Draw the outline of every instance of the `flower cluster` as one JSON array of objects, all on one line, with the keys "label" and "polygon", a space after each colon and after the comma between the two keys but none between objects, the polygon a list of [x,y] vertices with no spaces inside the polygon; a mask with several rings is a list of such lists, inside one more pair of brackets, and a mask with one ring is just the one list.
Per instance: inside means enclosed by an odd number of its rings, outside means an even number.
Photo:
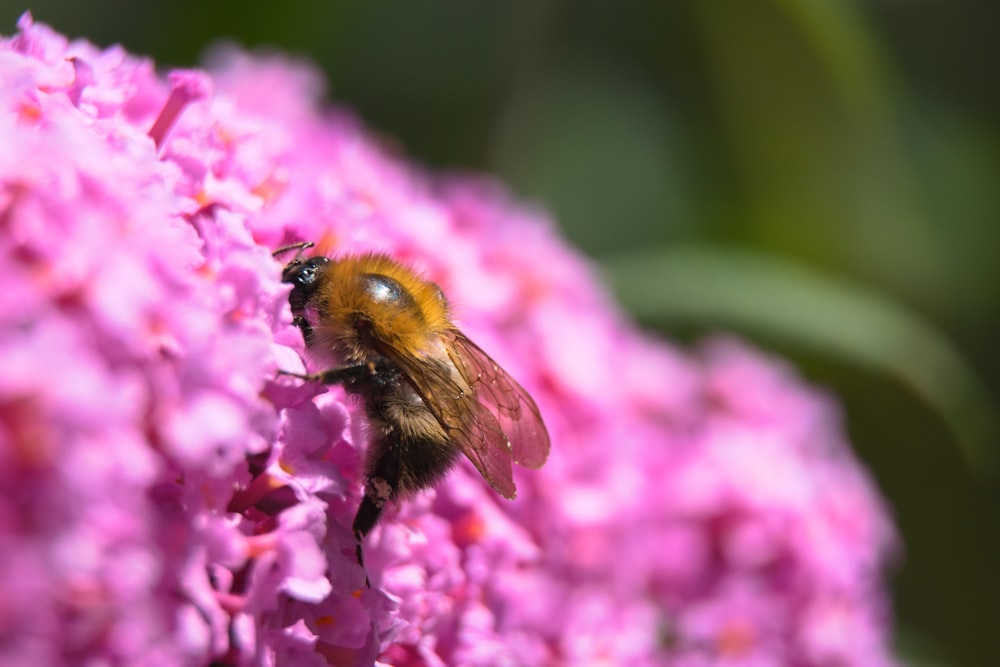
[{"label": "flower cluster", "polygon": [[[587,263],[563,243],[544,214],[514,202],[496,185],[479,179],[430,177],[380,145],[347,112],[321,107],[322,81],[310,67],[221,49],[204,72],[180,70],[162,78],[147,59],[67,39],[24,16],[15,35],[0,41],[0,275],[0,655],[2,664],[453,665],[892,665],[881,571],[896,539],[882,502],[841,435],[835,405],[779,363],[727,338],[688,354],[641,335],[604,296]],[[440,485],[389,511],[365,542],[365,571],[357,564],[350,524],[359,501],[365,420],[341,392],[277,376],[277,370],[302,371],[309,363],[299,331],[293,327],[273,248],[313,239],[326,254],[377,248],[417,267],[445,287],[465,332],[533,393],[552,433],[552,457],[540,471],[517,471],[518,499],[504,501],[464,461]]]}]

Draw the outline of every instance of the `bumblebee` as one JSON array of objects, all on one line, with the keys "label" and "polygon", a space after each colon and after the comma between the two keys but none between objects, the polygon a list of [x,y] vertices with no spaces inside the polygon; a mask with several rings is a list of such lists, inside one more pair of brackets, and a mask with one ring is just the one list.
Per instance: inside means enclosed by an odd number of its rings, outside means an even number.
[{"label": "bumblebee", "polygon": [[302,259],[301,254],[314,244],[301,243],[276,250],[275,255],[297,249],[297,255],[283,268],[282,281],[293,285],[289,297],[294,324],[301,329],[307,347],[328,353],[339,365],[310,375],[284,374],[340,386],[361,398],[372,432],[365,459],[364,495],[352,525],[358,544],[358,560],[362,562],[361,544],[386,507],[438,482],[462,454],[469,458],[488,483],[505,498],[515,498],[512,463],[532,469],[542,467],[550,451],[550,439],[535,402],[523,388],[452,323],[448,301],[439,287],[383,253],[369,253],[332,259],[320,256]]}]

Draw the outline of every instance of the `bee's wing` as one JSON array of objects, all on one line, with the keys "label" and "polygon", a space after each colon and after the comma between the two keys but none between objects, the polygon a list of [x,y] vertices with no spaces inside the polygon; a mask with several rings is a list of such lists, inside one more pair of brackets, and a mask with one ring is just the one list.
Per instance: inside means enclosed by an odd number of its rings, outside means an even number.
[{"label": "bee's wing", "polygon": [[529,468],[540,468],[546,461],[550,448],[549,436],[535,402],[522,386],[512,378],[488,355],[459,331],[454,329],[449,332],[451,345],[447,346],[449,357],[473,391],[476,402],[485,407],[495,416],[501,430],[506,435],[514,463]]},{"label": "bee's wing", "polygon": [[[512,461],[527,467],[540,467],[548,456],[549,439],[535,403],[520,385],[512,379],[487,355],[458,331],[453,329],[446,333],[442,342],[454,369],[443,363],[430,363],[426,360],[404,355],[392,355],[394,360],[457,447],[470,459],[490,485],[505,498],[514,498],[516,493],[512,472]],[[455,370],[460,374],[462,383],[454,375]]]}]

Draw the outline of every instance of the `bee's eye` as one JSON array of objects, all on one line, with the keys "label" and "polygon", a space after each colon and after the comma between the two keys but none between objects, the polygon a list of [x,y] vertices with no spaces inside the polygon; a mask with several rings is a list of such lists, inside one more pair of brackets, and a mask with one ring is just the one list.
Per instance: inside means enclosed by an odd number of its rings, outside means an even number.
[{"label": "bee's eye", "polygon": [[322,257],[317,257],[301,262],[293,262],[286,266],[282,273],[282,282],[294,285],[288,299],[293,312],[299,315],[319,285],[321,277],[329,260]]},{"label": "bee's eye", "polygon": [[285,267],[282,277],[283,282],[294,284],[298,288],[310,288],[317,280],[320,273],[320,267],[328,262],[327,258],[320,257],[310,259],[303,262],[294,262]]},{"label": "bee's eye", "polygon": [[309,285],[316,279],[316,269],[312,266],[305,266],[296,274],[295,282],[299,285],[304,287]]}]

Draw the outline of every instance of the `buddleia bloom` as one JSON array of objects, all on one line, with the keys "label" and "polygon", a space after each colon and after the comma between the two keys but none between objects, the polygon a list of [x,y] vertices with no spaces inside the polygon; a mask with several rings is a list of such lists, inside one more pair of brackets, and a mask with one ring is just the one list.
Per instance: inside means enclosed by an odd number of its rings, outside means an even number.
[{"label": "buddleia bloom", "polygon": [[[891,665],[889,613],[882,574],[897,539],[885,506],[843,436],[836,404],[781,363],[734,339],[716,339],[687,352],[640,333],[604,294],[588,263],[567,245],[545,213],[515,201],[490,179],[431,175],[378,143],[348,111],[322,103],[323,79],[306,64],[221,48],[202,69],[158,73],[151,60],[64,37],[26,16],[0,44],[0,270],[0,485],[0,664],[310,665],[793,665],[805,667]],[[541,471],[517,471],[517,500],[500,498],[466,461],[433,488],[391,509],[364,542],[365,568],[358,565],[350,523],[360,500],[367,427],[362,412],[336,387],[320,388],[277,373],[317,370],[291,318],[275,247],[310,240],[327,255],[378,249],[417,268],[447,292],[464,330],[533,394],[551,432],[552,455]]]}]

